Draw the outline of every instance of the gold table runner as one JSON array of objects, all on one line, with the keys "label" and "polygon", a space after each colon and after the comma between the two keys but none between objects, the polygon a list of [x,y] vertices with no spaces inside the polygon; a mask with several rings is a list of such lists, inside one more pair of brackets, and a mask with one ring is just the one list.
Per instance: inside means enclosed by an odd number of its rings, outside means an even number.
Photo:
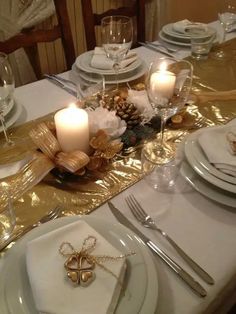
[{"label": "gold table runner", "polygon": [[[50,173],[39,183],[30,189],[14,203],[17,219],[18,229],[28,225],[37,221],[52,208],[59,204],[63,206],[65,215],[84,214],[89,213],[111,198],[138,181],[142,178],[140,156],[140,149],[126,156],[118,157],[110,166],[109,170],[105,173],[97,173],[92,176],[79,177],[74,180],[70,179],[62,180]],[[221,61],[214,59],[211,54],[207,60],[203,61],[198,61],[188,58],[194,67],[193,92],[230,90],[236,88],[236,38],[224,44],[224,49],[230,55],[227,60]],[[201,127],[224,123],[236,116],[236,100],[226,100],[222,101],[209,101],[204,103],[194,102],[187,106],[187,111],[181,124],[170,124],[166,135],[175,141],[179,141],[189,132]],[[13,129],[11,136],[19,138],[21,142],[15,147],[8,149],[2,149],[0,153],[0,163],[2,164],[19,159],[30,151],[35,149],[34,145],[28,135],[29,131],[37,124],[41,121],[45,121],[53,119],[53,114],[41,118],[27,123]],[[22,188],[20,182],[18,182],[18,188]],[[1,145],[4,140],[1,134]]]}]

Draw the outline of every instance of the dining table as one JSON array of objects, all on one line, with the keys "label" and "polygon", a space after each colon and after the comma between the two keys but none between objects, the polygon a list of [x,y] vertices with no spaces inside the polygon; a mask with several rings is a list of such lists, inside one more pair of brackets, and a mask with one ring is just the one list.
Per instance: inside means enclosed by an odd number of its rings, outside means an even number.
[{"label": "dining table", "polygon": [[[109,187],[109,182],[101,184],[104,178],[99,179],[101,185],[89,189],[86,181],[78,186],[79,194],[77,194],[76,185],[71,186],[60,179],[56,180],[50,175],[28,190],[14,203],[17,220],[17,229],[24,228],[37,221],[54,206],[61,202],[65,216],[84,215],[104,219],[112,224],[118,223],[110,210],[107,201],[109,200],[143,233],[155,242],[202,285],[207,292],[206,297],[199,297],[157,256],[153,256],[158,278],[158,288],[156,314],[178,314],[227,313],[236,302],[236,196],[234,206],[230,207],[220,203],[193,188],[184,177],[179,174],[173,191],[166,191],[162,192],[154,189],[149,185],[140,171],[141,163],[137,158],[132,156],[125,161],[128,172],[119,173]],[[15,141],[19,140],[39,121],[43,121],[53,116],[56,111],[76,101],[75,97],[46,79],[42,79],[32,83],[16,88],[14,94],[15,101],[23,110],[10,131]],[[236,78],[236,54],[232,54],[232,60],[227,62],[227,66],[220,61],[214,60],[209,56],[207,60],[200,61],[191,59],[190,48],[182,47],[172,54],[179,59],[187,58],[194,66],[193,91],[200,93],[202,92],[230,90],[234,89]],[[192,127],[183,126],[172,128],[167,123],[167,129],[181,135],[179,142],[184,143],[189,134],[200,128],[226,123],[236,116],[236,108],[235,101],[220,100],[215,102],[210,100],[200,103],[193,98],[189,106],[199,111],[197,117],[205,115],[204,119],[200,119],[202,124]],[[207,284],[190,268],[163,237],[155,231],[141,226],[133,216],[129,209],[125,199],[130,194],[134,195],[160,228],[170,235],[187,254],[215,279],[214,285]],[[162,57],[162,53],[141,46],[135,49],[139,57],[144,60],[147,66],[157,57]],[[236,36],[234,31],[226,36],[227,41],[221,47],[236,52]],[[0,262],[0,272],[4,265],[5,259],[12,249],[10,247],[1,253]],[[71,70],[59,75],[63,78],[71,79]],[[232,69],[231,73],[227,72],[228,66]],[[23,143],[24,149],[28,144]],[[218,27],[216,21],[213,26]],[[231,80],[235,74],[235,81]]]}]

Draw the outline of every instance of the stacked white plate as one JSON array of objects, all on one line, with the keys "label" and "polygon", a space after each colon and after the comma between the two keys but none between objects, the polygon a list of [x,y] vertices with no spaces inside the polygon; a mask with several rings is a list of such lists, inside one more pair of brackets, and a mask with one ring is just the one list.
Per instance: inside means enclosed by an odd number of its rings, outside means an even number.
[{"label": "stacked white plate", "polygon": [[[116,314],[130,313],[151,314],[155,314],[158,300],[158,276],[155,263],[152,256],[144,244],[137,239],[130,230],[119,224],[114,224],[104,220],[89,216],[84,217],[74,216],[57,219],[44,224],[28,233],[18,241],[4,257],[2,264],[3,269],[1,273],[0,288],[0,314],[7,314],[13,313],[22,314],[39,314],[36,309],[26,268],[26,259],[25,255],[28,242],[46,233],[66,225],[79,219],[81,219],[85,221],[105,238],[115,247],[125,254],[134,251],[135,255],[127,258],[127,275],[124,282],[123,291],[117,305]],[[62,276],[63,274],[63,261],[62,263]]]},{"label": "stacked white plate", "polygon": [[[92,67],[91,65],[91,61],[93,56],[94,51],[88,51],[78,56],[73,66],[72,67],[72,72],[77,72],[78,70],[83,71],[86,76],[86,72],[90,72],[103,74],[105,78],[106,82],[106,84],[115,84],[116,82],[116,76],[114,70],[104,70]],[[138,57],[134,62],[130,64],[126,67],[119,70],[118,79],[119,83],[131,81],[136,79],[140,77],[147,71],[147,67],[144,61],[142,60]]]},{"label": "stacked white plate", "polygon": [[[159,33],[159,38],[164,41],[168,43],[180,46],[186,47],[190,47],[190,36],[187,29],[185,31],[181,32],[175,30],[173,26],[173,23],[171,23],[164,26],[163,27]],[[216,30],[210,27],[211,32],[216,33]],[[196,25],[202,23],[195,23]]]},{"label": "stacked white plate", "polygon": [[[13,99],[9,104],[7,108],[6,107],[3,113],[3,114],[5,121],[6,127],[8,128],[14,124],[16,122],[20,115],[22,111],[22,106],[18,104],[17,105]],[[0,132],[3,132],[3,128],[1,124],[0,125]]]},{"label": "stacked white plate", "polygon": [[200,145],[198,139],[201,133],[205,131],[204,129],[200,129],[190,135],[187,139],[185,143],[184,150],[186,161],[182,164],[181,173],[195,189],[207,197],[215,201],[228,206],[236,208],[236,177],[226,174],[215,168],[213,164],[210,163]]}]

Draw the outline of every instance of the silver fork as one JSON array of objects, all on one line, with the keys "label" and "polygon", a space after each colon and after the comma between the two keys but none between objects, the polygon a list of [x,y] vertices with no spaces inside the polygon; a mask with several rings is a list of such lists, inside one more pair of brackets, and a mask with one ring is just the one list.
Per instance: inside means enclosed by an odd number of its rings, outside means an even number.
[{"label": "silver fork", "polygon": [[28,232],[38,226],[44,223],[57,218],[61,215],[62,209],[63,208],[59,205],[58,205],[50,211],[37,222],[33,224],[30,225],[24,229],[19,231],[18,233],[14,234],[7,239],[1,246],[0,244],[0,252],[4,250],[10,243],[14,242]]},{"label": "silver fork", "polygon": [[168,234],[158,227],[157,226],[155,222],[144,210],[132,194],[126,198],[126,200],[127,204],[135,218],[146,228],[150,228],[159,232],[175,249],[179,254],[192,268],[203,280],[209,284],[214,284],[214,279],[205,271],[194,261],[184,252]]}]

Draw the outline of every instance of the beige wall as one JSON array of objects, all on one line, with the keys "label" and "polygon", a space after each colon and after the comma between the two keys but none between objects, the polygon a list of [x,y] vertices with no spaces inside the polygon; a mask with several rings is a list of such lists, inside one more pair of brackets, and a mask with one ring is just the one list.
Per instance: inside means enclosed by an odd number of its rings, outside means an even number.
[{"label": "beige wall", "polygon": [[209,22],[217,19],[217,11],[218,3],[224,0],[159,0],[166,3],[166,22],[172,22],[184,19],[188,19],[194,21],[205,22]]}]

